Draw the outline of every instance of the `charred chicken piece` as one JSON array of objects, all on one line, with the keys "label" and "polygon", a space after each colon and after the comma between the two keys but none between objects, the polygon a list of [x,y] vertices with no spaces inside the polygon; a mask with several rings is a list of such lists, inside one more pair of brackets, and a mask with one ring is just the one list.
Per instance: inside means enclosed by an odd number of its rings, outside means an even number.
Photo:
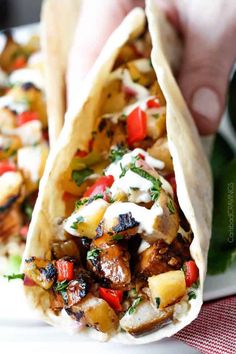
[{"label": "charred chicken piece", "polygon": [[184,261],[190,258],[189,247],[189,243],[183,241],[180,235],[170,246],[165,242],[163,240],[159,240],[152,245],[144,251],[139,255],[139,259],[136,268],[136,272],[143,277],[148,277],[170,271],[171,270],[176,270],[180,269]]},{"label": "charred chicken piece", "polygon": [[52,247],[52,251],[55,258],[58,259],[59,259],[65,256],[74,257],[78,260],[80,259],[80,254],[79,249],[75,241],[73,240],[68,240],[66,241],[53,243]]},{"label": "charred chicken piece", "polygon": [[31,257],[25,260],[25,262],[24,273],[38,285],[47,290],[51,288],[56,280],[57,272],[54,261],[50,261],[34,257]]},{"label": "charred chicken piece", "polygon": [[91,279],[88,273],[84,270],[80,270],[77,275],[75,279],[69,282],[66,293],[67,294],[66,299],[67,297],[67,307],[70,307],[76,304],[82,300],[88,293],[91,285]]},{"label": "charred chicken piece", "polygon": [[88,267],[96,276],[102,280],[107,282],[112,289],[124,289],[130,283],[131,279],[131,275],[129,263],[130,256],[127,250],[127,246],[123,242],[110,244],[106,242],[110,235],[104,235],[96,239],[92,242],[90,251],[87,255],[88,263]]}]

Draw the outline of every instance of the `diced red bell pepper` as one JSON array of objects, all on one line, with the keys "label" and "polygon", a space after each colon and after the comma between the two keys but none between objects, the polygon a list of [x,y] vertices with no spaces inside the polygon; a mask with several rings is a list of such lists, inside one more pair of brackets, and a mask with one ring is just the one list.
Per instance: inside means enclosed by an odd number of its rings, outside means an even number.
[{"label": "diced red bell pepper", "polygon": [[35,120],[39,120],[39,116],[37,112],[31,111],[26,111],[18,115],[17,119],[17,123],[19,127],[20,126],[31,121]]},{"label": "diced red bell pepper", "polygon": [[147,103],[146,102],[148,108],[160,108],[161,106],[158,98],[155,98],[148,100]]},{"label": "diced red bell pepper", "polygon": [[21,236],[26,239],[28,233],[29,227],[29,225],[25,225],[21,227],[20,232],[20,236]]},{"label": "diced red bell pepper", "polygon": [[26,66],[27,62],[26,57],[23,55],[19,56],[15,59],[15,60],[12,65],[12,68],[15,70],[20,69]]},{"label": "diced red bell pepper", "polygon": [[77,157],[83,158],[84,157],[88,155],[88,152],[86,151],[81,150],[77,150],[76,154],[74,155]]},{"label": "diced red bell pepper", "polygon": [[37,285],[33,280],[26,275],[24,277],[24,281],[23,282],[24,286],[33,286]]},{"label": "diced red bell pepper", "polygon": [[99,296],[102,298],[117,312],[122,311],[122,306],[121,304],[123,296],[123,291],[119,290],[108,289],[106,288],[100,287],[99,290]]},{"label": "diced red bell pepper", "polygon": [[57,275],[57,280],[60,281],[68,280],[69,281],[73,279],[74,273],[74,266],[73,262],[68,261],[64,259],[61,259],[56,261]]},{"label": "diced red bell pepper", "polygon": [[146,112],[142,111],[140,107],[137,107],[128,115],[127,120],[128,143],[127,144],[132,145],[136,142],[141,141],[146,137],[147,133],[147,119]]},{"label": "diced red bell pepper", "polygon": [[84,197],[91,197],[98,194],[103,194],[104,197],[105,195],[106,189],[112,186],[112,185],[114,181],[114,177],[111,175],[107,175],[109,176],[103,176],[98,179],[92,186],[90,186],[84,194]]},{"label": "diced red bell pepper", "polygon": [[199,276],[199,271],[197,267],[195,262],[193,260],[189,260],[191,261],[187,261],[184,265],[184,268],[186,284],[187,287],[191,287],[192,285],[193,284],[198,280]]},{"label": "diced red bell pepper", "polygon": [[11,163],[7,161],[0,161],[0,175],[1,177],[4,173],[9,172],[15,172],[16,170],[16,166]]}]

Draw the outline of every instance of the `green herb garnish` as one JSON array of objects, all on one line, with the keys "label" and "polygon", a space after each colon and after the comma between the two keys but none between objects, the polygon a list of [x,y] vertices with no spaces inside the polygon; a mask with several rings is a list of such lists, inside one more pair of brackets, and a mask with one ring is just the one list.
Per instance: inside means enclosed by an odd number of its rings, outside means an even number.
[{"label": "green herb garnish", "polygon": [[75,220],[70,227],[73,229],[77,230],[78,223],[79,224],[83,222],[84,222],[84,217],[82,216],[80,216],[76,218],[76,222]]},{"label": "green herb garnish", "polygon": [[160,298],[158,297],[156,297],[155,300],[157,308],[159,308],[160,304]]},{"label": "green herb garnish", "polygon": [[64,280],[60,282],[58,280],[56,283],[54,290],[58,292],[62,291],[67,289],[69,282],[66,280]]},{"label": "green herb garnish", "polygon": [[151,115],[156,119],[158,119],[160,115],[158,114],[160,113],[156,113]]},{"label": "green herb garnish", "polygon": [[174,204],[172,199],[170,198],[168,201],[167,206],[169,210],[170,214],[174,214],[176,211]]},{"label": "green herb garnish", "polygon": [[132,305],[128,310],[128,314],[130,315],[134,313],[137,307],[141,302],[142,300],[142,296],[137,297],[135,300],[134,300]]},{"label": "green herb garnish", "polygon": [[151,195],[151,199],[155,201],[156,200],[158,199],[161,189],[161,185],[162,185],[161,181],[150,174],[146,171],[140,168],[133,165],[130,168],[132,172],[133,172],[148,180],[152,182],[153,184],[152,188],[150,189]]},{"label": "green herb garnish", "polygon": [[196,299],[196,293],[194,291],[190,291],[188,294],[188,299],[191,300],[192,299]]},{"label": "green herb garnish", "polygon": [[72,178],[74,182],[75,182],[77,186],[80,186],[86,179],[88,177],[92,174],[93,174],[93,170],[89,168],[86,168],[82,170],[73,170],[72,173]]},{"label": "green herb garnish", "polygon": [[136,288],[132,288],[128,293],[128,296],[131,298],[133,298],[137,296],[137,293]]},{"label": "green herb garnish", "polygon": [[92,260],[90,261],[96,260],[99,255],[99,254],[101,251],[101,249],[97,248],[95,248],[87,252],[87,260]]},{"label": "green herb garnish", "polygon": [[14,274],[15,273],[8,275],[4,275],[2,276],[8,279],[8,281],[16,279],[22,279],[23,281],[24,277],[24,273]]},{"label": "green herb garnish", "polygon": [[78,210],[79,207],[98,199],[103,199],[104,196],[102,196],[104,195],[99,193],[89,198],[84,198],[80,200],[76,201],[75,206]]},{"label": "green herb garnish", "polygon": [[192,284],[192,288],[196,289],[199,288],[200,282],[198,279],[196,282]]},{"label": "green herb garnish", "polygon": [[120,162],[120,167],[122,172],[121,173],[119,177],[120,178],[124,177],[126,173],[128,170],[128,166],[123,167],[121,163]]},{"label": "green herb garnish", "polygon": [[129,150],[125,147],[121,145],[116,145],[118,146],[113,149],[111,149],[109,156],[110,161],[113,162],[121,160],[124,154],[126,154],[128,151]]},{"label": "green herb garnish", "polygon": [[120,234],[116,234],[112,236],[112,240],[117,240],[115,241],[123,240],[124,237],[125,236]]}]

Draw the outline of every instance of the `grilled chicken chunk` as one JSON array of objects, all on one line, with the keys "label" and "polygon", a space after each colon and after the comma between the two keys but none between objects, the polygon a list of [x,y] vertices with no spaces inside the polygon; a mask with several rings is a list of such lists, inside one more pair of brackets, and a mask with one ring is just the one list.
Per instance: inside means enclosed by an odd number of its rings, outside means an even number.
[{"label": "grilled chicken chunk", "polygon": [[51,288],[53,285],[56,279],[57,272],[54,261],[50,261],[34,257],[25,260],[24,273],[38,285],[47,290]]},{"label": "grilled chicken chunk", "polygon": [[143,300],[137,307],[134,312],[135,313],[129,314],[129,310],[120,321],[121,328],[133,335],[138,336],[150,331],[154,330],[170,320],[171,320],[173,313],[173,308],[169,307],[164,310],[160,310],[156,308],[147,300]]},{"label": "grilled chicken chunk", "polygon": [[88,262],[88,267],[95,273],[97,277],[103,279],[108,282],[110,287],[114,289],[123,289],[130,283],[131,279],[131,275],[129,263],[130,256],[125,244],[117,243],[109,244],[109,235],[105,235],[96,239],[92,242],[90,252],[93,250],[98,250],[96,257],[91,258],[87,256]]},{"label": "grilled chicken chunk", "polygon": [[168,244],[162,240],[159,240],[142,252],[139,256],[136,268],[136,272],[143,277],[148,277],[173,270],[176,270],[181,268],[184,262],[190,258],[189,246],[190,246],[189,242],[184,240],[180,234],[179,234],[173,242],[172,244]]},{"label": "grilled chicken chunk", "polygon": [[98,298],[91,294],[88,294],[83,300],[76,305],[72,306],[71,308],[66,310],[68,314],[76,320],[79,321],[82,319],[88,326],[93,328],[104,333],[111,333],[117,330],[119,321],[117,316],[112,308],[108,304],[104,299]]},{"label": "grilled chicken chunk", "polygon": [[91,284],[91,280],[87,272],[82,270],[83,271],[79,271],[78,275],[77,275],[75,280],[70,281],[66,291],[67,295],[67,306],[70,307],[76,304],[82,300],[88,293]]},{"label": "grilled chicken chunk", "polygon": [[1,192],[0,199],[0,212],[2,212],[6,210],[9,206],[13,204],[20,195],[21,193],[23,182],[23,178],[20,172],[5,172],[0,178],[0,188]]}]

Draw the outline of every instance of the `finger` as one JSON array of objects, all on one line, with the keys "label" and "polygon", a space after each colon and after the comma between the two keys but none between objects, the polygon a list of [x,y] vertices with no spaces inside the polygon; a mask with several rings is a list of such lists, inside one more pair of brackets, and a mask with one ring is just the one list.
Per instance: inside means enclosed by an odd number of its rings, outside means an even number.
[{"label": "finger", "polygon": [[128,1],[120,0],[113,1],[109,0],[85,0],[83,3],[79,19],[71,52],[69,58],[68,71],[67,75],[68,89],[67,87],[68,104],[75,99],[80,89],[81,83],[96,59],[109,36],[120,23],[133,6],[143,4],[143,1],[137,0]]},{"label": "finger", "polygon": [[[225,8],[225,1],[218,1],[217,7],[214,2],[205,2],[204,6],[201,0],[197,2],[193,1],[188,10],[184,9],[184,13],[182,19],[183,32],[185,33],[185,48],[183,62],[179,78],[179,82],[183,93],[195,119],[198,128],[201,134],[210,134],[215,132],[219,125],[225,105],[225,100],[230,72],[236,56],[236,50],[233,44],[236,31],[235,21],[230,8]],[[224,13],[224,19],[222,19],[222,13]],[[203,6],[198,6],[200,2]]]}]

